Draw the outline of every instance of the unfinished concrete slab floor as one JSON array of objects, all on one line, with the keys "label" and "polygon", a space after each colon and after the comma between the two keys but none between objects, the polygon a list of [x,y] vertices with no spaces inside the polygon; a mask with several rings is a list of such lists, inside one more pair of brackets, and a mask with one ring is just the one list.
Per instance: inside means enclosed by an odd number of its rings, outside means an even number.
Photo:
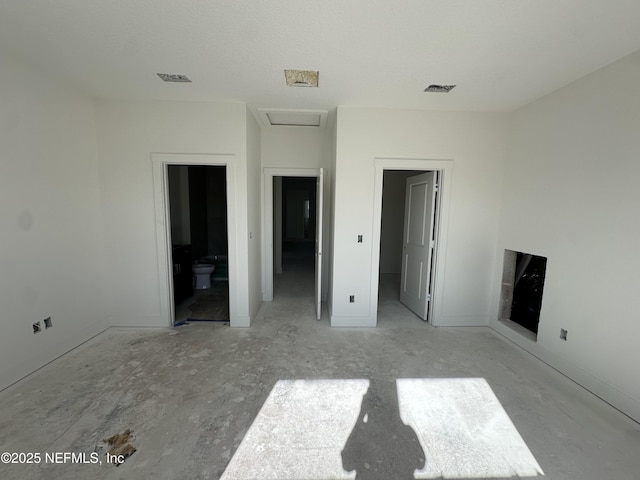
[{"label": "unfinished concrete slab floor", "polygon": [[[557,372],[487,328],[433,328],[418,320],[410,327],[408,318],[394,329],[392,316],[384,320],[385,329],[331,329],[327,318],[315,321],[312,290],[298,289],[304,283],[285,279],[279,286],[295,285],[295,295],[280,294],[264,306],[250,330],[195,323],[174,329],[110,329],[0,394],[0,452],[41,453],[42,461],[37,465],[0,464],[1,479],[205,479],[230,478],[373,478],[428,478],[434,472],[460,472],[459,478],[490,478],[505,470],[477,456],[462,462],[475,437],[493,441],[492,455],[508,459],[510,448],[528,449],[548,480],[639,479],[640,426]],[[45,453],[66,452],[92,454],[104,438],[133,429],[132,445],[138,450],[119,467],[109,464],[90,464],[45,462]],[[499,442],[515,435],[526,445],[505,444],[503,451]],[[281,442],[277,452],[264,456],[270,440]],[[358,431],[371,423],[374,434],[357,435]],[[519,466],[505,461],[503,466],[519,471]],[[300,452],[300,466],[290,452]],[[292,475],[282,475],[288,464]]]}]

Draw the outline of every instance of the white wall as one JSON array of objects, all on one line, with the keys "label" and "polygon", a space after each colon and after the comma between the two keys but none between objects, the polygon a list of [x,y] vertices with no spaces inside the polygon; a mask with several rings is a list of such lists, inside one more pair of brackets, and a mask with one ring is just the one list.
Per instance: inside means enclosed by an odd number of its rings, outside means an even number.
[{"label": "white wall", "polygon": [[325,261],[329,265],[325,270],[327,274],[327,298],[329,319],[333,316],[333,263],[335,220],[335,189],[336,185],[335,178],[337,155],[337,128],[338,124],[335,111],[331,113],[334,120],[329,130],[330,144],[330,169],[331,173],[330,178],[325,180],[329,189],[329,193],[326,197],[329,201],[329,209],[326,216],[327,220],[328,235],[325,239],[327,250],[325,257]]},{"label": "white wall", "polygon": [[[445,262],[444,289],[441,308],[441,320],[450,325],[487,325],[489,321],[490,286],[493,273],[502,171],[506,139],[506,114],[452,113],[339,107],[337,115],[337,142],[336,147],[334,248],[332,265],[332,322],[344,325],[368,325],[376,313],[370,310],[371,294],[370,277],[378,272],[371,272],[371,253],[380,245],[372,245],[375,157],[454,160],[448,238],[445,254],[439,260]],[[364,235],[364,243],[355,243],[358,234]],[[355,295],[356,303],[349,303],[349,295]]]},{"label": "white wall", "polygon": [[330,245],[327,241],[331,232],[330,228],[331,214],[330,190],[333,174],[331,164],[331,137],[329,129],[297,127],[277,127],[262,129],[262,168],[324,168],[323,215],[323,237],[324,241],[322,291],[322,298],[326,299],[328,290]]},{"label": "white wall", "polygon": [[[640,420],[640,377],[638,373],[640,328],[640,305],[635,300],[640,290],[640,256],[637,249],[640,244],[640,187],[640,54],[635,54],[566,87],[515,112],[511,117],[511,138],[505,172],[504,189],[494,283],[492,318],[497,318],[502,254],[505,248],[546,256],[548,260],[537,342],[525,340],[494,320],[493,326],[633,417]],[[559,340],[560,327],[568,330],[568,341]]]},{"label": "white wall", "polygon": [[262,246],[261,227],[262,204],[261,187],[262,181],[261,158],[261,131],[259,126],[251,113],[247,110],[246,117],[247,154],[248,208],[249,251],[249,282],[250,318],[253,319],[257,313],[262,302],[262,259],[261,250]]},{"label": "white wall", "polygon": [[237,258],[229,260],[229,268],[234,261],[239,274],[235,314],[241,319],[241,324],[248,326],[250,320],[248,267],[249,259],[247,203],[247,141],[246,108],[244,104],[232,103],[165,102],[159,101],[141,102],[100,100],[95,102],[100,160],[100,171],[107,256],[109,260],[107,272],[110,291],[108,298],[109,313],[114,325],[133,326],[167,326],[167,319],[161,316],[160,282],[165,280],[159,279],[151,153],[214,154],[229,154],[234,156],[236,185],[234,202],[236,214]]},{"label": "white wall", "polygon": [[[104,306],[104,272],[105,265],[94,115],[90,99],[67,88],[41,73],[0,52],[0,191],[0,329],[0,390],[108,327]],[[54,327],[34,335],[31,324],[50,316]]]},{"label": "white wall", "polygon": [[262,167],[277,168],[329,168],[329,139],[328,130],[324,129],[299,127],[273,127],[262,130]]},{"label": "white wall", "polygon": [[385,274],[400,274],[402,265],[402,254],[404,222],[404,214],[406,183],[406,177],[416,174],[402,171],[386,171],[384,174],[382,215],[380,245],[380,273]]}]

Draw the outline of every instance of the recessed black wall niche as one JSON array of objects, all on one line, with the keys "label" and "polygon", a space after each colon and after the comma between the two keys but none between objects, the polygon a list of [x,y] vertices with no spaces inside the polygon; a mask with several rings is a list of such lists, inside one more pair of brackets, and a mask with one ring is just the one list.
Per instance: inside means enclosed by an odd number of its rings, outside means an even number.
[{"label": "recessed black wall niche", "polygon": [[546,270],[547,258],[533,254],[509,250],[505,250],[504,258],[501,303],[500,319],[512,321],[537,335],[543,296],[543,292]]}]

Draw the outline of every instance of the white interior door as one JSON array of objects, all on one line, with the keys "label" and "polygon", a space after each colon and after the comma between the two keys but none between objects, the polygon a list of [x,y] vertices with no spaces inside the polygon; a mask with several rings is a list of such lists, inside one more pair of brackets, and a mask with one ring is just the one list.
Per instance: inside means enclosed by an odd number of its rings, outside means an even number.
[{"label": "white interior door", "polygon": [[428,306],[430,299],[429,291],[431,260],[434,246],[433,231],[435,208],[435,172],[428,172],[407,178],[405,197],[405,214],[404,227],[400,301],[424,320],[427,320]]},{"label": "white interior door", "polygon": [[317,176],[316,191],[316,209],[317,213],[316,218],[316,230],[315,267],[315,297],[317,317],[318,321],[321,317],[321,308],[322,268],[322,233],[323,201],[323,170],[321,167]]}]

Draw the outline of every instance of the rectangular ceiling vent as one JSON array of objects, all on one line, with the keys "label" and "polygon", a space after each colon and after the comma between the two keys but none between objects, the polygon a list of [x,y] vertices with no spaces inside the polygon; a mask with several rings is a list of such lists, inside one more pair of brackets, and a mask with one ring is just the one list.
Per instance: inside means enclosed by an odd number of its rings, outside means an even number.
[{"label": "rectangular ceiling vent", "polygon": [[288,109],[268,109],[258,108],[257,110],[260,118],[264,126],[269,127],[307,127],[324,128],[326,125],[328,111],[324,110],[310,110]]},{"label": "rectangular ceiling vent", "polygon": [[427,87],[424,91],[425,92],[442,93],[449,93],[452,89],[456,87],[456,85],[440,85],[432,84]]},{"label": "rectangular ceiling vent", "polygon": [[191,81],[186,75],[180,74],[175,74],[157,73],[157,74],[164,82],[185,83],[191,83]]}]

